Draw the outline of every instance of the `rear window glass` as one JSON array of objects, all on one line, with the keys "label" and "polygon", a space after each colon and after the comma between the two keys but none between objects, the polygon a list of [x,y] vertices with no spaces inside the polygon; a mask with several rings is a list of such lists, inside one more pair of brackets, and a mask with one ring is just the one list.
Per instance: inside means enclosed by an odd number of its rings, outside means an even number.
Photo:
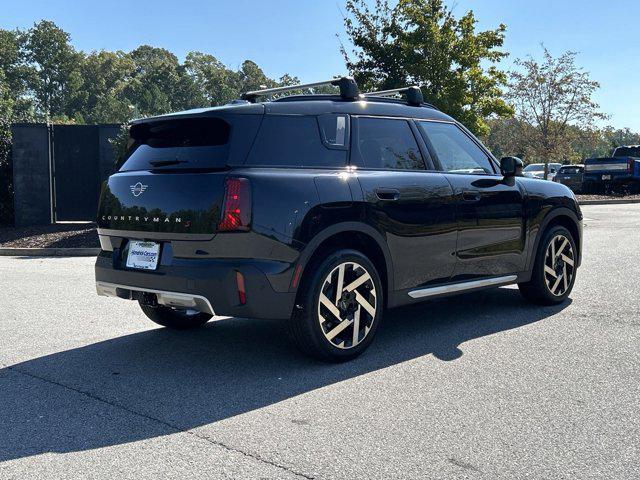
[{"label": "rear window glass", "polygon": [[159,169],[204,168],[218,168],[226,165],[229,152],[229,142],[231,127],[225,120],[218,118],[191,118],[187,119],[159,121],[133,125],[130,130],[130,137],[127,151],[121,161],[120,171]]},{"label": "rear window glass", "polygon": [[[246,163],[247,165],[272,166],[321,167],[337,167],[346,165],[346,151],[327,148],[323,143],[321,136],[317,117],[313,116],[278,115],[265,115],[253,147]],[[341,133],[336,130],[332,132],[334,142],[339,141]],[[334,125],[337,125],[337,121],[334,117]]]}]

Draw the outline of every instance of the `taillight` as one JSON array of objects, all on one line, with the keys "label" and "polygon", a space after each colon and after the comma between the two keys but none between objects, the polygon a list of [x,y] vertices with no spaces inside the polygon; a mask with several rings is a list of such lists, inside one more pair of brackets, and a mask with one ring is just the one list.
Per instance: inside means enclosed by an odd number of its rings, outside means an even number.
[{"label": "taillight", "polygon": [[245,231],[249,230],[251,218],[251,192],[249,180],[245,178],[227,178],[226,181],[225,195],[222,216],[218,227],[218,231]]}]

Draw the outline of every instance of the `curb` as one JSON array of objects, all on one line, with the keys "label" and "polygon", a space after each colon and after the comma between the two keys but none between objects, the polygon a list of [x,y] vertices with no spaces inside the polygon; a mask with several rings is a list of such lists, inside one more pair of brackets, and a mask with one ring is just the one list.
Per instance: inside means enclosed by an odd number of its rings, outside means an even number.
[{"label": "curb", "polygon": [[47,257],[80,257],[97,256],[100,252],[100,248],[0,248],[0,256],[24,256]]},{"label": "curb", "polygon": [[640,203],[640,199],[631,199],[627,200],[623,199],[613,199],[609,200],[587,200],[577,201],[581,205],[598,205],[619,204],[635,204]]}]

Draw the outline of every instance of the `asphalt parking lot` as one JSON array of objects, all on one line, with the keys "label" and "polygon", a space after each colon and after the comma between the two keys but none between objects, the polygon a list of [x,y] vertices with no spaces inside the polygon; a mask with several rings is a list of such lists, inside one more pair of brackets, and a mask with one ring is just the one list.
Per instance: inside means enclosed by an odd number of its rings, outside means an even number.
[{"label": "asphalt parking lot", "polygon": [[133,303],[95,296],[91,258],[0,258],[0,478],[275,478],[361,479],[381,478],[640,478],[640,205],[585,206],[585,256],[570,303],[559,307],[536,307],[523,302],[515,288],[502,288],[389,312],[373,346],[360,359],[344,365],[323,365],[303,357],[290,346],[280,322],[222,318],[195,332],[173,332],[154,327]]}]

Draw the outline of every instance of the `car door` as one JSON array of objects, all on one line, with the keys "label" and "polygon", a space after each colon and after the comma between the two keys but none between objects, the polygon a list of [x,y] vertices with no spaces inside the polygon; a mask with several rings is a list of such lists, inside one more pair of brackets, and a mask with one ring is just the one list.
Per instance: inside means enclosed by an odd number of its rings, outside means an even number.
[{"label": "car door", "polygon": [[473,278],[511,274],[522,271],[525,267],[524,190],[516,178],[506,182],[498,171],[497,166],[490,156],[469,133],[453,122],[417,121],[418,126],[436,162],[452,186],[456,210],[458,234],[456,253],[456,264],[452,280],[460,281]]},{"label": "car door", "polygon": [[394,290],[405,290],[428,284],[449,281],[455,266],[456,231],[455,210],[452,200],[453,190],[443,174],[435,170],[427,150],[419,146],[417,128],[406,119],[371,117],[352,117],[351,165],[357,166],[357,177],[362,188],[365,201],[365,215],[368,222],[385,235],[392,259],[394,272]]}]

